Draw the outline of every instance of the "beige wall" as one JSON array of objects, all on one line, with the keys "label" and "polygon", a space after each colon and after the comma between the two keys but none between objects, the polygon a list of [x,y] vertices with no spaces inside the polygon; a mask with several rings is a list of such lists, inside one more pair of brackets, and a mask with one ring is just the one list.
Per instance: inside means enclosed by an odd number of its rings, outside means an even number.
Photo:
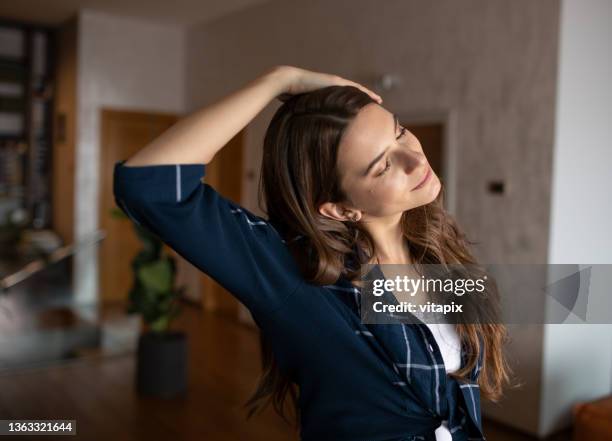
[{"label": "beige wall", "polygon": [[[339,1],[315,0],[310,2],[273,1],[190,30],[187,39],[187,109],[193,109],[227,93],[273,64],[293,64],[312,69],[336,73],[360,81],[378,73],[391,72],[401,75],[404,84],[391,94],[384,95],[386,108],[401,113],[451,112],[456,118],[455,142],[459,153],[457,165],[458,218],[471,237],[481,243],[476,250],[485,262],[545,262],[547,253],[547,238],[554,109],[558,7],[557,0],[531,1],[482,0],[394,1]],[[261,142],[271,109],[251,127],[249,152],[258,160]],[[505,179],[509,190],[505,197],[492,197],[486,193],[486,183],[491,179]]]},{"label": "beige wall", "polygon": [[[76,150],[75,221],[75,240],[82,240],[98,228],[99,213],[98,206],[99,201],[100,113],[102,108],[182,113],[184,106],[184,33],[180,28],[116,16],[89,10],[83,10],[79,12],[78,49],[78,72],[77,89],[78,125]],[[80,303],[93,304],[98,298],[98,262],[96,248],[88,247],[77,254],[75,259],[74,286]]]},{"label": "beige wall", "polygon": [[[383,93],[386,108],[400,114],[452,115],[452,144],[456,150],[456,215],[471,239],[477,241],[476,252],[483,263],[545,263],[547,258],[557,55],[559,4],[558,0],[439,0],[426,2],[413,0],[357,1],[314,0],[302,2],[276,0],[232,15],[214,22],[191,28],[187,36],[186,107],[192,110],[228,93],[272,65],[289,64],[338,74],[362,82],[385,72],[400,74],[402,85],[391,93]],[[526,385],[498,407],[486,408],[487,414],[535,434],[538,428],[541,382],[542,326],[514,327],[511,355],[516,371]],[[245,174],[258,171],[263,134],[275,105],[268,106],[248,129]],[[245,180],[243,204],[256,212],[256,180]],[[486,194],[486,183],[494,179],[506,180],[507,193],[502,197]]]}]

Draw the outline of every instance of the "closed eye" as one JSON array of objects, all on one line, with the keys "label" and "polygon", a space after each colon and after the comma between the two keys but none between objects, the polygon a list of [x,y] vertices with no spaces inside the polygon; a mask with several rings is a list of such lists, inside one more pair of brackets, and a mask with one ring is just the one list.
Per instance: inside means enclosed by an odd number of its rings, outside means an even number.
[{"label": "closed eye", "polygon": [[377,177],[379,177],[383,175],[390,169],[390,164],[391,166],[389,159],[388,160],[387,158],[385,167],[379,174],[378,172]]},{"label": "closed eye", "polygon": [[406,134],[407,130],[405,127],[401,126],[401,130],[399,136],[395,139],[399,139],[398,140],[402,138]]},{"label": "closed eye", "polygon": [[[377,177],[384,175],[390,168],[391,165],[389,160],[387,158],[386,162],[385,167],[381,172],[377,174]],[[401,129],[400,133],[397,137],[396,139],[398,140],[405,136],[407,130],[405,127],[401,127]]]}]

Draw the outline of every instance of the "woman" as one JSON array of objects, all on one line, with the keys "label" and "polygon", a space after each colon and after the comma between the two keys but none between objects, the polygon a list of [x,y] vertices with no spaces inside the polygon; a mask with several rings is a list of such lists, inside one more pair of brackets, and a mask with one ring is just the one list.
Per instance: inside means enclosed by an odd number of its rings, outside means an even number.
[{"label": "woman", "polygon": [[[249,309],[261,330],[264,372],[257,390],[247,404],[252,415],[270,402],[283,417],[287,396],[291,399],[303,440],[451,440],[484,439],[481,428],[480,393],[491,400],[499,397],[508,373],[500,350],[505,331],[501,325],[364,325],[360,319],[360,285],[356,279],[362,264],[474,263],[456,223],[441,208],[441,182],[429,166],[418,140],[381,106],[382,98],[363,86],[340,77],[287,66],[278,66],[216,103],[185,118],[128,160],[114,165],[114,192],[117,204],[129,215],[230,291]],[[261,183],[269,220],[265,220],[226,199],[202,181],[205,167],[219,150],[276,96],[285,101],[275,114],[265,136]]]}]

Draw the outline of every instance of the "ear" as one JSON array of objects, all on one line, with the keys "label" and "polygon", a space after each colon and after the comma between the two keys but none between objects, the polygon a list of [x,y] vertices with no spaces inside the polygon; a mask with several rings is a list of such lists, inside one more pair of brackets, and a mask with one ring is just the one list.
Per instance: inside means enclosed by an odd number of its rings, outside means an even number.
[{"label": "ear", "polygon": [[360,218],[360,214],[353,210],[349,210],[343,206],[339,204],[330,202],[326,202],[319,207],[319,213],[324,216],[335,220],[342,221],[354,221]]},{"label": "ear", "polygon": [[339,205],[331,202],[327,202],[319,206],[319,213],[324,216],[332,219],[340,221],[344,221],[348,219],[345,213],[345,209]]}]

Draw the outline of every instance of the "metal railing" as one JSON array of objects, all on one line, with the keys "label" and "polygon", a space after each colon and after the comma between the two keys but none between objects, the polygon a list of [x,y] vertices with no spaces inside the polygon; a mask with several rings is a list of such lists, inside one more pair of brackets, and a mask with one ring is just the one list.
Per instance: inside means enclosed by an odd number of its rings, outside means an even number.
[{"label": "metal railing", "polygon": [[34,260],[28,263],[18,270],[0,279],[0,293],[4,293],[11,288],[27,279],[51,265],[77,253],[80,250],[86,247],[97,244],[106,238],[106,232],[103,230],[98,230],[78,242],[63,246],[57,249],[45,256]]}]

